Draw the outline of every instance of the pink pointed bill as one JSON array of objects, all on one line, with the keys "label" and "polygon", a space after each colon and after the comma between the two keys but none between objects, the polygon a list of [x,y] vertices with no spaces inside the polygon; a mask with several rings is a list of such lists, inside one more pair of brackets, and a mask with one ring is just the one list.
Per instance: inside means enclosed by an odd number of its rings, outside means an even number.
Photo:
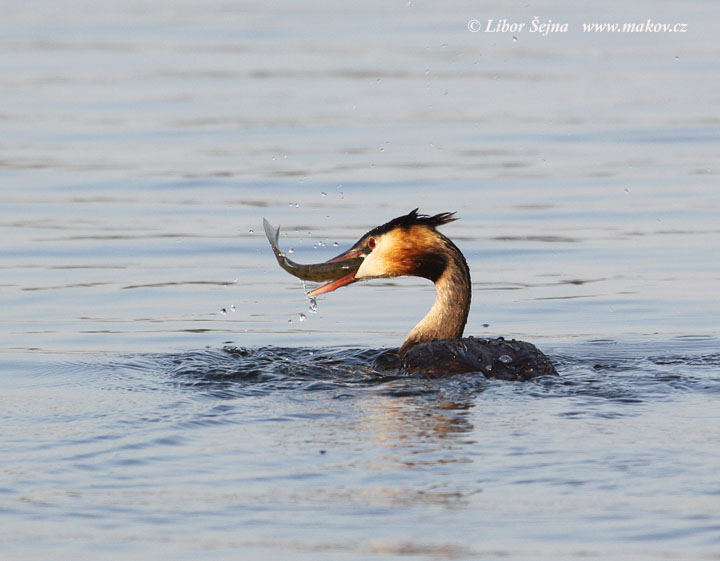
[{"label": "pink pointed bill", "polygon": [[319,295],[331,292],[339,288],[350,284],[357,281],[355,277],[353,272],[336,280],[329,283],[323,285],[317,288],[306,294],[306,298],[311,298]]}]

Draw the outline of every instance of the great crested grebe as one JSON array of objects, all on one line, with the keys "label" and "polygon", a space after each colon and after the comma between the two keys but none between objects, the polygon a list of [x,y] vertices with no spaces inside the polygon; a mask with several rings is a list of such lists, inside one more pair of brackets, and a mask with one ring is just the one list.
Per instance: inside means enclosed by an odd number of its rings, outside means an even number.
[{"label": "great crested grebe", "polygon": [[471,283],[468,265],[463,255],[451,240],[435,229],[455,220],[454,212],[441,213],[433,216],[419,214],[416,208],[408,214],[394,219],[369,231],[350,249],[327,262],[313,265],[300,265],[286,258],[277,245],[279,232],[264,219],[265,230],[279,264],[288,272],[304,280],[331,281],[309,292],[306,296],[312,298],[358,281],[401,276],[416,276],[431,280],[436,286],[436,301],[428,313],[413,329],[397,352],[395,364],[407,373],[420,372],[435,375],[470,372],[478,372],[489,378],[527,380],[538,376],[557,374],[550,360],[532,344],[515,340],[462,337],[467,320],[471,301]]}]

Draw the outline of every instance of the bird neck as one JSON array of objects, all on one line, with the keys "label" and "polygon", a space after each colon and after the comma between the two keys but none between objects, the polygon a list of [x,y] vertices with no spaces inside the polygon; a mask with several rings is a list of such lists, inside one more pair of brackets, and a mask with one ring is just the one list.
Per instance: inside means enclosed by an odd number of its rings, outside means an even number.
[{"label": "bird neck", "polygon": [[430,341],[434,339],[461,338],[466,324],[471,302],[471,283],[469,270],[465,258],[457,247],[448,239],[440,235],[444,243],[447,260],[445,268],[435,281],[436,291],[436,301],[425,317],[415,326],[406,339],[399,351],[399,355],[403,357],[411,347],[418,343]]}]

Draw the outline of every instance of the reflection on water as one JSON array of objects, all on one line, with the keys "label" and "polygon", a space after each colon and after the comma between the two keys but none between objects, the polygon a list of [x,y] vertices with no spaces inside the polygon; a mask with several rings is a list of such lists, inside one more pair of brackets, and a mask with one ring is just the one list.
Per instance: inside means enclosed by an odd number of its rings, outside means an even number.
[{"label": "reflection on water", "polygon": [[[717,477],[713,462],[717,423],[711,423],[708,406],[720,391],[720,361],[714,337],[669,340],[660,345],[626,344],[610,339],[559,347],[552,356],[561,374],[524,383],[493,381],[472,374],[435,378],[376,375],[368,366],[383,349],[266,347],[125,356],[40,365],[4,364],[11,380],[0,399],[5,426],[3,508],[10,517],[3,533],[20,543],[27,520],[42,521],[41,543],[51,543],[71,552],[75,539],[104,550],[150,528],[156,536],[189,547],[245,548],[282,555],[319,549],[343,557],[355,555],[481,555],[489,549],[511,556],[573,528],[572,544],[597,538],[597,532],[653,549],[679,524],[687,529],[671,539],[690,548],[713,539],[714,529],[698,520],[713,520],[717,505],[711,494],[699,502],[690,488],[711,493]],[[518,519],[527,523],[527,533],[511,542]],[[200,532],[203,546],[183,540],[186,532]],[[318,523],[333,533],[330,539],[311,530]],[[143,542],[143,547],[159,553],[162,547]],[[366,520],[383,520],[368,532]]]},{"label": "reflection on water", "polygon": [[[0,373],[0,454],[0,537],[3,559],[136,559],[441,559],[711,558],[718,547],[718,281],[718,99],[709,74],[716,66],[717,12],[708,1],[677,3],[612,2],[589,6],[552,2],[542,6],[483,4],[401,2],[236,4],[209,2],[64,2],[4,5],[0,83]],[[300,262],[324,262],[373,227],[416,207],[430,214],[457,210],[460,220],[444,229],[468,258],[475,291],[467,335],[515,337],[535,343],[553,359],[561,376],[516,384],[463,375],[440,379],[378,375],[369,368],[378,354],[401,343],[435,298],[431,284],[415,278],[362,283],[319,300],[310,311],[301,285],[278,269],[262,235],[262,217],[282,227],[282,242]],[[650,18],[687,21],[687,34],[582,34],[581,22]],[[469,33],[469,18],[529,20],[536,16],[569,23],[571,32],[551,35]]]}]

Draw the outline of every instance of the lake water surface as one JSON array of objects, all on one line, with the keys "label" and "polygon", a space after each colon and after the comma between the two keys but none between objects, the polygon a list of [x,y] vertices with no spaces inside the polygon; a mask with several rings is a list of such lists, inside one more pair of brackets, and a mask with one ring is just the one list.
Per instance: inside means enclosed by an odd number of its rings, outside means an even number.
[{"label": "lake water surface", "polygon": [[[15,560],[78,559],[426,560],[465,559],[720,559],[720,195],[720,99],[716,88],[719,13],[714,2],[608,2],[601,7],[455,2],[362,3],[86,2],[5,5],[0,71],[0,454],[0,557]],[[360,283],[321,298],[316,313],[309,309],[300,282],[279,269],[263,234],[262,217],[282,227],[281,243],[299,263],[326,260],[353,244],[366,230],[417,207],[424,213],[458,211],[459,221],[442,228],[466,255],[473,277],[473,305],[466,334],[515,337],[534,342],[554,360],[561,377],[514,384],[466,374],[439,379],[374,375],[368,367],[382,350],[397,346],[433,303],[434,288],[419,278]],[[529,24],[535,18],[569,23],[565,33],[470,33],[467,21],[505,18]],[[582,33],[582,22],[643,22],[687,23],[687,33]]]}]

